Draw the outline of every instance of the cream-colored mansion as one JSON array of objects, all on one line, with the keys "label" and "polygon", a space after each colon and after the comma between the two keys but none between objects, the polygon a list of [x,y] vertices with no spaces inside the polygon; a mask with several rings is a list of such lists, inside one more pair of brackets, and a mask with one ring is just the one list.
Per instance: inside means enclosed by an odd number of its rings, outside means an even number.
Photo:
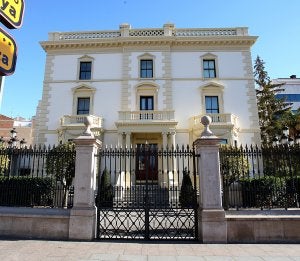
[{"label": "cream-colored mansion", "polygon": [[84,130],[83,118],[89,114],[93,120],[92,131],[104,144],[128,146],[140,144],[154,144],[158,146],[192,144],[199,136],[203,128],[199,119],[204,115],[211,115],[212,121],[211,130],[228,144],[259,144],[259,131],[251,52],[251,46],[256,42],[257,36],[249,36],[247,28],[242,27],[230,28],[194,28],[180,29],[171,24],[166,24],[161,28],[133,29],[127,24],[121,24],[119,30],[53,33],[49,33],[49,39],[40,43],[47,54],[42,98],[37,109],[34,142],[38,144],[55,144],[72,139],[80,135]]}]

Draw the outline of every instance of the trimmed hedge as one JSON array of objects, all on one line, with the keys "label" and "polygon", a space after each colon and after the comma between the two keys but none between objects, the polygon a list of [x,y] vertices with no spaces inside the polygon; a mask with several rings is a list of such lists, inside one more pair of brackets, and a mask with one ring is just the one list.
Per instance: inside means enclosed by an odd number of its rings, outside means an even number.
[{"label": "trimmed hedge", "polygon": [[47,177],[43,178],[39,177],[34,177],[30,178],[26,177],[9,177],[11,178],[4,177],[0,177],[0,206],[22,206],[26,207],[41,206],[51,206],[53,203],[53,192],[55,192],[55,186],[52,179]]},{"label": "trimmed hedge", "polygon": [[278,207],[282,208],[295,207],[299,204],[300,186],[300,177],[289,177],[283,178],[271,176],[265,176],[267,177],[256,178],[252,178],[240,180],[241,188],[242,192],[243,206],[245,208],[257,207],[262,208],[269,208]]}]

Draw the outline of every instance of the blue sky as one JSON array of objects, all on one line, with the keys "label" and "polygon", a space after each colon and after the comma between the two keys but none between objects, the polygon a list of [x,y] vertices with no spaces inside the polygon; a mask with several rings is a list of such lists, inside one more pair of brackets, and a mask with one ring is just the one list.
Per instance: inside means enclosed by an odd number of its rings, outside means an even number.
[{"label": "blue sky", "polygon": [[20,29],[7,29],[4,25],[0,26],[12,35],[17,43],[18,49],[18,56],[16,69],[13,75],[6,77],[2,104],[0,113],[12,117],[21,116],[27,118],[34,116],[38,102],[41,98],[44,74],[45,54],[39,43],[48,39],[48,32],[63,31],[118,30],[121,23],[129,23],[134,28],[161,28],[165,22],[173,22],[177,28],[185,28],[192,27],[199,28],[222,27],[249,27],[249,34],[260,37],[252,48],[252,61],[259,55],[265,62],[266,69],[271,78],[286,78],[295,73],[300,78],[300,0],[193,0],[102,0],[24,0],[26,5],[23,24]]}]

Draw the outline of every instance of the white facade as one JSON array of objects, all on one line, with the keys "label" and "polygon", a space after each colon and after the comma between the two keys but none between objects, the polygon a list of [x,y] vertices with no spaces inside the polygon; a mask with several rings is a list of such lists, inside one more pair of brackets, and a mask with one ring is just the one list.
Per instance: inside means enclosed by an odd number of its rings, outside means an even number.
[{"label": "white facade", "polygon": [[288,102],[291,103],[292,108],[292,111],[297,111],[300,107],[300,78],[297,78],[296,75],[291,75],[290,78],[280,78],[272,80],[273,83],[275,84],[280,83],[278,84],[283,84],[284,91],[278,94],[276,95],[281,98],[285,98],[287,103]]},{"label": "white facade", "polygon": [[[42,98],[37,109],[34,142],[38,144],[56,144],[79,136],[84,130],[83,117],[90,114],[93,118],[92,132],[107,145],[119,145],[128,146],[147,143],[161,146],[191,144],[199,137],[204,127],[200,124],[200,117],[206,114],[211,116],[213,120],[211,128],[215,134],[231,144],[257,144],[260,140],[257,109],[250,48],[255,42],[257,37],[248,35],[247,28],[191,29],[176,29],[173,24],[166,24],[160,29],[131,29],[129,25],[123,23],[118,31],[50,33],[48,41],[42,41],[41,45],[47,54]],[[84,66],[92,66],[86,72]],[[80,79],[81,72],[86,76]]]}]

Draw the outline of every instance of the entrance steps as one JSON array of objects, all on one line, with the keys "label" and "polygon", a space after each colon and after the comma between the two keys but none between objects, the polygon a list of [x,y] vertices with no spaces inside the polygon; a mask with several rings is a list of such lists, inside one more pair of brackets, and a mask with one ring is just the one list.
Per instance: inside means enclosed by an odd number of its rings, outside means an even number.
[{"label": "entrance steps", "polygon": [[152,207],[156,208],[165,207],[169,206],[169,192],[167,188],[162,188],[158,186],[160,185],[155,184],[151,184],[147,185],[143,184],[142,185],[138,184],[140,185],[134,185],[126,189],[124,195],[123,199],[123,203],[125,203],[129,206],[138,207],[143,207],[147,206],[151,208]]}]

